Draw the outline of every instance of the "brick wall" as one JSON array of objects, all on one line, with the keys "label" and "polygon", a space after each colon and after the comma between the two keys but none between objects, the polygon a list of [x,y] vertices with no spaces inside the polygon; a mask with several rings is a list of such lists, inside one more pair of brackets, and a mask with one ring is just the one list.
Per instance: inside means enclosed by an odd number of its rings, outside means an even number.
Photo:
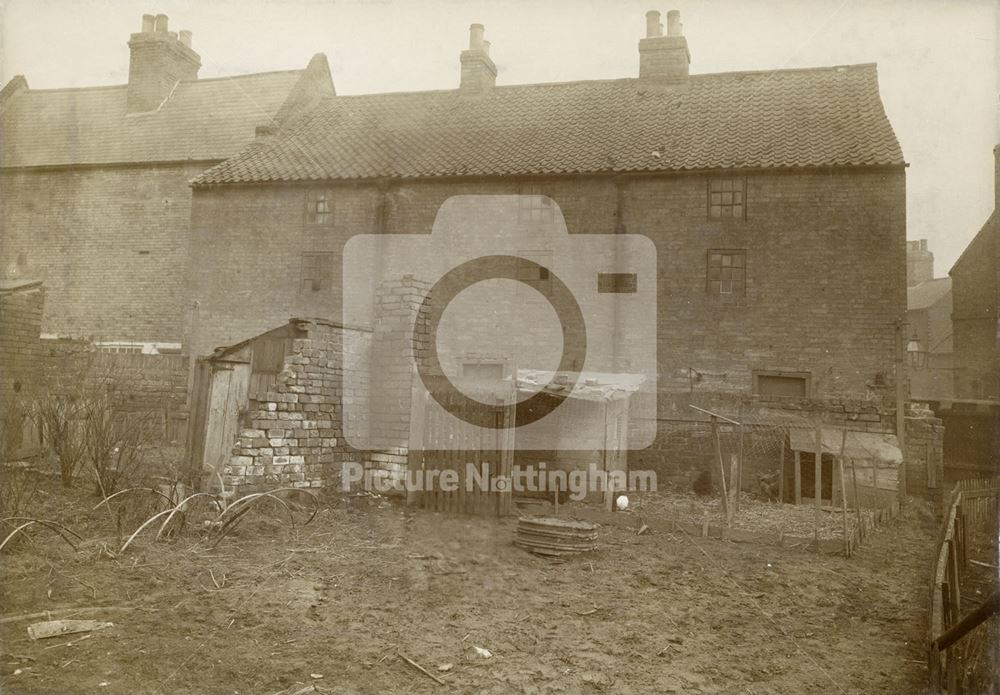
[{"label": "brick wall", "polygon": [[[379,284],[375,297],[377,308],[372,331],[345,327],[318,319],[298,321],[308,337],[295,338],[280,375],[264,397],[250,402],[254,410],[248,412],[224,473],[225,483],[242,491],[276,486],[317,487],[338,481],[344,462],[356,462],[365,468],[362,486],[384,490],[392,486],[398,492],[407,468],[410,430],[409,421],[397,418],[400,409],[408,414],[414,376],[412,354],[426,350],[426,321],[417,320],[428,284],[408,276]],[[373,430],[380,445],[359,447]],[[345,437],[345,424],[350,428],[351,438]]]},{"label": "brick wall", "polygon": [[[901,172],[749,175],[746,221],[709,221],[706,212],[706,178],[698,175],[626,179],[620,211],[615,180],[604,178],[555,179],[543,182],[540,189],[559,203],[571,233],[613,234],[616,229],[651,236],[658,248],[660,378],[674,388],[687,389],[687,368],[720,375],[723,390],[747,390],[755,368],[811,372],[815,396],[860,396],[892,388],[893,321],[905,311],[904,178]],[[336,187],[334,222],[329,228],[314,228],[303,223],[304,187],[278,186],[222,187],[195,191],[190,299],[199,303],[199,317],[189,328],[195,353],[250,335],[293,315],[337,316],[340,312],[339,251],[350,236],[379,230],[379,188],[365,185]],[[393,184],[386,195],[383,228],[388,233],[428,233],[441,202],[454,194],[523,193],[524,182],[505,180],[476,182],[421,182]],[[738,302],[724,302],[706,295],[706,251],[715,248],[747,248],[747,296]],[[302,253],[329,252],[333,282],[328,292],[305,292],[301,288]]]},{"label": "brick wall", "polygon": [[187,181],[202,171],[208,164],[156,164],[145,166],[22,171],[5,171],[0,176],[5,196],[0,219],[0,267],[20,266],[23,273],[45,281],[47,295],[42,332],[106,340],[179,342],[182,336],[185,267],[187,263],[191,197]]},{"label": "brick wall", "polygon": [[976,237],[950,272],[952,277],[955,384],[955,395],[959,398],[1000,400],[1000,346],[1000,328],[998,324],[998,302],[1000,298],[1000,232],[1000,221],[995,214]]},{"label": "brick wall", "polygon": [[[905,179],[902,170],[805,173],[748,173],[746,220],[708,220],[706,176],[697,175],[484,180],[393,182],[384,190],[366,183],[333,186],[334,218],[329,228],[306,225],[303,214],[308,187],[285,185],[211,187],[195,190],[192,214],[193,235],[188,300],[199,308],[186,327],[193,353],[206,354],[213,346],[235,342],[295,315],[321,315],[337,319],[341,314],[340,257],[344,243],[353,235],[375,233],[429,233],[440,204],[455,194],[524,194],[531,183],[559,204],[571,234],[644,233],[657,246],[659,405],[661,418],[669,419],[670,394],[687,392],[694,371],[716,392],[749,396],[754,369],[810,373],[812,399],[865,403],[879,412],[862,414],[883,422],[884,402],[893,398],[894,321],[905,313]],[[747,296],[735,299],[710,296],[706,290],[707,252],[712,249],[746,249]],[[302,254],[327,253],[331,287],[317,292],[302,289]]]},{"label": "brick wall", "polygon": [[40,327],[45,298],[44,288],[39,284],[35,283],[20,287],[0,291],[0,458],[6,459],[25,456],[37,442],[30,432],[26,433],[23,426],[21,400],[29,396],[37,380],[37,369],[44,353],[39,337]]},{"label": "brick wall", "polygon": [[[295,487],[319,487],[337,476],[344,461],[364,462],[365,458],[349,447],[343,437],[340,400],[343,394],[342,352],[345,346],[345,330],[319,321],[302,322],[308,337],[293,339],[291,353],[285,357],[284,369],[264,397],[252,403],[257,408],[246,414],[246,426],[240,430],[229,460],[224,467],[224,484],[242,491],[280,486]],[[352,350],[366,351],[364,338]],[[355,363],[355,368],[366,369],[364,360]],[[354,394],[354,397],[367,398],[366,394]]]}]

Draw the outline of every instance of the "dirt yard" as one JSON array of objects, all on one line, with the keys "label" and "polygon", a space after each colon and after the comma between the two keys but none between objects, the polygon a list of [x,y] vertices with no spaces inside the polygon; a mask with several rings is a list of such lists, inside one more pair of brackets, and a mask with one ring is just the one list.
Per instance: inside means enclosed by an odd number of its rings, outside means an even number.
[{"label": "dirt yard", "polygon": [[[648,504],[642,518],[653,532],[636,536],[637,515],[587,511],[586,517],[601,522],[599,551],[560,562],[533,556],[511,545],[517,520],[465,518],[404,509],[379,498],[329,496],[312,524],[293,530],[277,516],[258,515],[214,548],[190,528],[170,541],[154,542],[155,529],[115,559],[101,550],[119,548],[107,513],[83,490],[69,494],[50,486],[33,513],[67,523],[87,539],[78,552],[42,531],[3,554],[3,691],[10,693],[499,693],[788,693],[920,693],[926,676],[922,644],[934,522],[918,502],[849,559],[780,548],[738,544],[667,533]],[[26,613],[107,606],[81,615],[58,611],[53,617],[113,621],[113,628],[31,642],[25,628],[41,618],[17,619]],[[403,660],[401,654],[427,669],[442,685]],[[571,517],[581,509],[568,505],[561,514]]]}]

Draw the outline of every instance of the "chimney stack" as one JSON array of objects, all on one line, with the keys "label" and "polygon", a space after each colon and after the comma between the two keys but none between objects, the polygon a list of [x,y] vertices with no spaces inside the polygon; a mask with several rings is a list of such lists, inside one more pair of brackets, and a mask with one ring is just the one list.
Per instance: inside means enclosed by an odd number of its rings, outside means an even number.
[{"label": "chimney stack", "polygon": [[670,84],[684,82],[689,75],[690,54],[680,19],[680,11],[672,10],[667,13],[667,35],[663,36],[659,11],[652,10],[646,13],[646,37],[639,40],[640,65],[639,76],[641,80]]},{"label": "chimney stack", "polygon": [[496,66],[489,55],[490,42],[484,40],[484,26],[477,23],[470,26],[469,48],[461,52],[460,57],[461,65],[460,92],[464,94],[475,95],[489,94],[495,86],[497,71]]},{"label": "chimney stack", "polygon": [[168,30],[168,17],[162,14],[156,15],[144,14],[142,18],[141,31],[131,35],[128,43],[130,50],[129,80],[127,98],[127,112],[132,113],[152,111],[159,107],[168,96],[179,80],[195,80],[201,65],[199,56],[191,47],[191,31],[182,31],[178,34]]},{"label": "chimney stack", "polygon": [[905,243],[907,248],[906,263],[907,286],[912,287],[933,279],[934,275],[934,255],[928,248],[928,244],[926,239],[909,240]]}]

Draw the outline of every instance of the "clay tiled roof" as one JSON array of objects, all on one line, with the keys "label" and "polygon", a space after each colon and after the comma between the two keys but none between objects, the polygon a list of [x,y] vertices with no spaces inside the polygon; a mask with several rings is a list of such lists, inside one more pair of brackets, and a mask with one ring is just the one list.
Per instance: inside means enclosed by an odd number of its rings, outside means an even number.
[{"label": "clay tiled roof", "polygon": [[377,177],[485,176],[523,174],[836,166],[903,165],[903,154],[882,106],[874,64],[827,68],[693,75],[681,86],[657,89],[634,79],[498,87],[485,98],[460,95],[459,90],[334,97],[326,99],[306,115],[291,122],[268,142],[254,143],[236,157],[208,170],[194,181],[198,184],[271,181],[353,179]]},{"label": "clay tiled roof", "polygon": [[73,89],[23,90],[11,97],[0,115],[0,166],[19,167],[185,160],[221,160],[236,154],[254,135],[256,125],[267,124],[283,104],[304,71],[295,70],[180,82],[158,110],[145,113],[126,114],[127,85]]},{"label": "clay tiled roof", "polygon": [[922,310],[934,305],[951,291],[952,283],[951,278],[936,278],[918,284],[907,289],[907,310]]}]

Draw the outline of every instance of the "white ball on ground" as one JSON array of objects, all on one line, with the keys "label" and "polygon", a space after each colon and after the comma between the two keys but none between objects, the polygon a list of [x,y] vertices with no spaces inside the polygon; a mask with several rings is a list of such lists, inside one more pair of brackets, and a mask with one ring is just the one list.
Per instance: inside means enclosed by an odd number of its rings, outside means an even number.
[{"label": "white ball on ground", "polygon": [[620,511],[624,511],[628,506],[629,502],[628,497],[624,495],[621,495],[617,498],[616,503],[617,509]]}]

